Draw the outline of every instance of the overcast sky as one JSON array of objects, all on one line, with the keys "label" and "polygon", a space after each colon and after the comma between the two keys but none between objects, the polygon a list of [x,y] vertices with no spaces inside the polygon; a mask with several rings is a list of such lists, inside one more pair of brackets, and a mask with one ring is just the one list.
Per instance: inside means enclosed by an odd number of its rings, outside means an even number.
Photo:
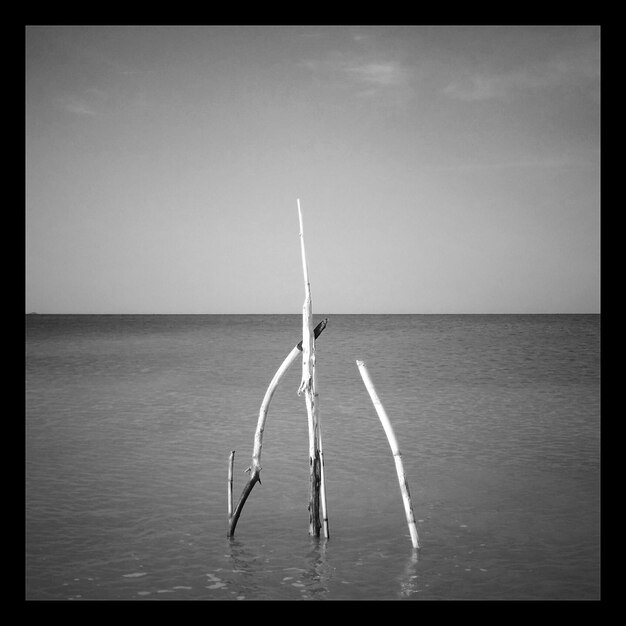
[{"label": "overcast sky", "polygon": [[599,312],[599,225],[600,29],[596,27],[335,27],[329,26],[253,27],[30,27],[26,31],[26,313],[300,313],[304,296],[298,233],[297,197],[302,208],[314,313],[550,313]]}]

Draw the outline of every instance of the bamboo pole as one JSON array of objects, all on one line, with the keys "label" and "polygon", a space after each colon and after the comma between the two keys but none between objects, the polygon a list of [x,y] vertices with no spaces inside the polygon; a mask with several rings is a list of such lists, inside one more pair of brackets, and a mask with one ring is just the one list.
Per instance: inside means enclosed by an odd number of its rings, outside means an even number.
[{"label": "bamboo pole", "polygon": [[397,440],[390,421],[382,404],[379,398],[364,361],[357,360],[356,363],[362,378],[382,425],[388,440],[394,459],[399,484],[412,543],[414,549],[419,549],[419,542],[407,479],[404,470],[400,451]]},{"label": "bamboo pole", "polygon": [[324,456],[322,444],[321,427],[318,431],[318,437],[320,460],[320,491],[321,505],[322,521],[325,539],[330,539],[326,496],[325,475],[325,469]]},{"label": "bamboo pole", "polygon": [[228,480],[228,518],[229,524],[232,517],[233,509],[233,474],[234,462],[235,450],[232,450],[229,457]]},{"label": "bamboo pole", "polygon": [[[229,523],[228,536],[233,536],[238,521],[245,503],[256,482],[260,482],[262,443],[264,430],[270,403],[278,385],[285,373],[295,361],[302,350],[302,341],[300,341],[285,358],[272,379],[264,396],[260,409],[254,440],[251,466],[246,470],[250,475],[232,515],[229,512]],[[326,327],[328,319],[324,318],[314,329],[314,338],[318,337]]]},{"label": "bamboo pole", "polygon": [[317,368],[314,366],[313,373],[313,385],[312,385],[314,401],[313,406],[316,412],[317,434],[317,447],[319,459],[319,491],[320,509],[322,520],[322,525],[325,538],[329,540],[329,527],[327,507],[325,479],[325,470],[324,455],[322,441],[321,423],[319,419],[319,397],[317,381]]},{"label": "bamboo pole", "polygon": [[303,354],[302,379],[298,392],[298,396],[304,392],[308,418],[309,440],[310,495],[309,504],[309,532],[311,536],[319,537],[320,533],[320,507],[322,512],[323,524],[325,537],[329,537],[328,521],[321,444],[321,429],[319,417],[319,398],[316,388],[316,363],[315,342],[312,324],[312,307],[310,283],[304,241],[302,212],[299,199],[297,199],[298,212],[300,231],[300,242],[305,293],[305,298],[303,306]]}]

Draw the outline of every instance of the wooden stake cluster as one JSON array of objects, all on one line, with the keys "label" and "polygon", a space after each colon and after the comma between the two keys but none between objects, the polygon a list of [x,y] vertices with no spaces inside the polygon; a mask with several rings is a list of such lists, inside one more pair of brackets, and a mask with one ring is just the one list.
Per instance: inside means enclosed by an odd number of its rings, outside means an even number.
[{"label": "wooden stake cluster", "polygon": [[[244,505],[255,484],[260,483],[262,440],[270,402],[282,377],[302,351],[302,377],[298,392],[298,396],[304,393],[308,419],[310,485],[309,510],[309,534],[319,538],[322,526],[325,538],[329,538],[329,531],[326,496],[324,461],[319,413],[319,396],[317,388],[315,341],[327,325],[327,318],[313,328],[311,292],[305,248],[302,213],[299,198],[297,202],[300,230],[300,242],[305,292],[305,298],[302,311],[302,339],[286,357],[269,384],[261,405],[255,434],[251,465],[245,470],[251,474],[233,511],[233,470],[235,451],[231,452],[229,459],[228,484],[228,536],[232,537]],[[413,548],[419,548],[418,537],[408,485],[397,440],[388,417],[380,400],[364,362],[357,360],[357,365],[388,439],[393,455]]]},{"label": "wooden stake cluster", "polygon": [[[303,341],[300,341],[285,358],[272,379],[265,394],[259,411],[259,415],[255,433],[252,457],[252,463],[246,470],[250,475],[234,510],[232,510],[232,468],[235,451],[231,452],[229,463],[229,486],[228,537],[233,535],[244,505],[256,482],[260,482],[262,444],[264,429],[271,400],[281,379],[289,368],[295,361],[302,350]],[[327,324],[327,318],[319,323],[314,330],[314,338],[318,337],[323,331]]]}]

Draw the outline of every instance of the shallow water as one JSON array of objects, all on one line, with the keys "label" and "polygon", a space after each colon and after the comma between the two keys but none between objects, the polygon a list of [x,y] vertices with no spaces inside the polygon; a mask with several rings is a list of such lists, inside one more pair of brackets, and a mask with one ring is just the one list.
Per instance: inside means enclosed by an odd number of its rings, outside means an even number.
[{"label": "shallow water", "polygon": [[[301,371],[298,362],[287,373],[273,399],[264,436],[262,482],[251,493],[232,541],[226,537],[227,464],[230,451],[235,450],[235,500],[245,483],[260,402],[275,371],[301,335],[301,316],[26,316],[26,599],[103,599],[286,600],[297,599],[596,599],[600,597],[600,494],[599,315],[379,315],[329,315],[329,325],[317,342],[318,381],[331,537],[328,541],[308,537],[308,430],[303,398],[296,396]],[[354,362],[364,359],[397,435],[412,497],[422,549],[412,550],[390,448]]]}]

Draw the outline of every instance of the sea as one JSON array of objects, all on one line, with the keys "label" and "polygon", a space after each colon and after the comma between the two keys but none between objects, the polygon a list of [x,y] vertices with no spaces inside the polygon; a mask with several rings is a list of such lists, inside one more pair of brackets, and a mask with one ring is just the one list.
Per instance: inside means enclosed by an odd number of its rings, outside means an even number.
[{"label": "sea", "polygon": [[[228,458],[234,450],[233,497],[236,503],[247,479],[261,403],[275,372],[302,336],[301,315],[28,315],[25,324],[25,600],[225,601],[600,600],[600,315],[314,315],[315,323],[326,317],[329,323],[316,342],[316,368],[330,537],[309,537],[308,423],[304,397],[297,394],[303,368],[299,359],[287,371],[272,398],[263,434],[261,484],[254,485],[232,537],[228,537]],[[355,362],[364,361],[398,440],[421,546],[413,549],[391,448]]]}]

